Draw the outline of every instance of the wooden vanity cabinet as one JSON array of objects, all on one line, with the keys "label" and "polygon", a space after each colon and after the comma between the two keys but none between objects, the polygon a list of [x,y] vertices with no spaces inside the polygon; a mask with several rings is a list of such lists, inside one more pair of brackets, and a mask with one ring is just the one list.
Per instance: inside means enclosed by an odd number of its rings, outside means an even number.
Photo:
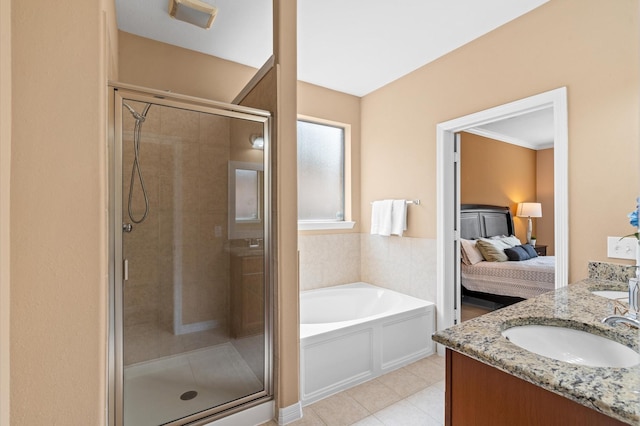
[{"label": "wooden vanity cabinet", "polygon": [[232,337],[237,338],[264,332],[264,261],[262,255],[249,255],[247,256],[231,256],[231,273],[230,330]]},{"label": "wooden vanity cabinet", "polygon": [[509,426],[539,425],[550,426],[584,426],[588,425],[609,426],[621,426],[625,424],[615,419],[483,363],[447,348],[446,358],[445,426],[498,426],[502,425]]}]

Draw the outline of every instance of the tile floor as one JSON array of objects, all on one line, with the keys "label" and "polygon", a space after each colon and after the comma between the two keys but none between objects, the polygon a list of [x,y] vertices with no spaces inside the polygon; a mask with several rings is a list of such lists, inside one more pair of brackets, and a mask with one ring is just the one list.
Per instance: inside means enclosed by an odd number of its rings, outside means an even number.
[{"label": "tile floor", "polygon": [[461,321],[466,321],[473,318],[483,315],[492,311],[491,309],[473,305],[462,303],[461,306]]},{"label": "tile floor", "polygon": [[[433,355],[372,380],[319,401],[303,408],[303,418],[289,424],[293,426],[345,426],[349,425],[368,426],[440,426],[444,424],[444,412],[445,364],[444,357]],[[276,426],[277,422],[271,421],[262,426]]]}]

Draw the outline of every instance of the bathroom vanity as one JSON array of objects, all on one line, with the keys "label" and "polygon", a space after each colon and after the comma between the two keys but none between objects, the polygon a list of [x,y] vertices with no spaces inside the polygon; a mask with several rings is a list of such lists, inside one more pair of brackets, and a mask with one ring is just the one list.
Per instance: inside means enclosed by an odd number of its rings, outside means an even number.
[{"label": "bathroom vanity", "polygon": [[531,325],[546,325],[580,330],[615,341],[638,352],[640,331],[622,324],[611,326],[602,323],[602,319],[614,313],[614,307],[620,303],[593,293],[599,290],[626,290],[624,283],[597,279],[588,279],[561,289],[550,292],[435,333],[432,339],[446,347],[446,365],[445,425],[607,425],[640,424],[640,364],[635,363],[628,367],[592,366],[578,365],[539,355],[512,343],[501,332],[512,327]]},{"label": "bathroom vanity", "polygon": [[264,262],[262,250],[248,250],[237,250],[231,257],[230,326],[231,333],[234,338],[238,338],[256,334],[264,331],[264,294],[265,290],[264,269]]}]

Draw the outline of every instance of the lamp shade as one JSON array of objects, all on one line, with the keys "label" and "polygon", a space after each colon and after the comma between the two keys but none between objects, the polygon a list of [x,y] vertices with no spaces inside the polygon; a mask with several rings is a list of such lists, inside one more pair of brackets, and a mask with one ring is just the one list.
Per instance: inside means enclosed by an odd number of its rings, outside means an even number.
[{"label": "lamp shade", "polygon": [[516,216],[521,217],[542,217],[541,203],[531,202],[526,202],[522,203],[519,203],[517,209]]}]

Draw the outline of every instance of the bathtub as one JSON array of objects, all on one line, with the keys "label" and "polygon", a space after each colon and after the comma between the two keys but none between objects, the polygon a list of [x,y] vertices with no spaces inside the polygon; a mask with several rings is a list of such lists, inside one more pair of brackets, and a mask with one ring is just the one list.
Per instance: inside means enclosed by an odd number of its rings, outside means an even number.
[{"label": "bathtub", "polygon": [[433,303],[361,282],[300,292],[300,331],[301,399],[302,405],[307,405],[325,397],[361,383],[435,353],[435,345],[430,338],[434,331],[435,307]]}]

